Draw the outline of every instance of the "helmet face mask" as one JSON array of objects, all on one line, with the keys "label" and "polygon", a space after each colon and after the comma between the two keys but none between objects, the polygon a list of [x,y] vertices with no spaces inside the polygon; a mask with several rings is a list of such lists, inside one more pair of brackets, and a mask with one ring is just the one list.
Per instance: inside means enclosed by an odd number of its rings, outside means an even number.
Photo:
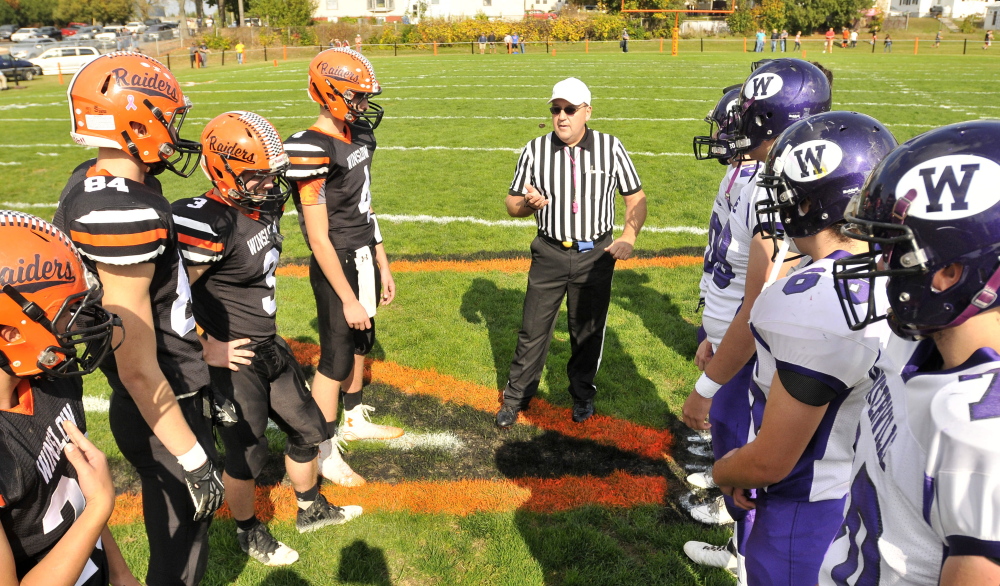
[{"label": "helmet face mask", "polygon": [[151,175],[169,170],[183,177],[189,177],[197,167],[200,145],[194,141],[182,139],[180,133],[184,119],[192,104],[166,67],[154,59],[138,53],[117,52],[103,55],[83,67],[74,75],[68,90],[72,123],[71,136],[76,143],[87,146],[121,149],[148,166]]},{"label": "helmet face mask", "polygon": [[727,87],[723,91],[723,95],[713,110],[706,116],[705,120],[709,125],[709,136],[694,136],[693,141],[693,149],[696,160],[717,159],[722,165],[728,165],[730,160],[733,156],[733,145],[727,140],[720,138],[723,134],[732,135],[730,112],[732,108],[738,102],[741,85]]},{"label": "helmet face mask", "polygon": [[229,204],[250,213],[262,211],[268,212],[280,210],[291,193],[291,187],[284,176],[290,164],[279,135],[270,122],[255,113],[242,111],[225,112],[208,123],[203,132],[201,142],[203,149],[202,168],[222,198]]},{"label": "helmet face mask", "polygon": [[[958,326],[976,314],[1000,306],[996,293],[1000,286],[1000,158],[996,144],[1000,122],[983,120],[950,125],[927,132],[900,146],[876,167],[861,193],[849,207],[845,215],[849,223],[843,234],[869,243],[869,251],[837,262],[834,279],[871,279],[888,276],[887,293],[890,305],[887,314],[848,318],[849,325],[856,329],[886,317],[895,334],[916,340],[948,328]],[[932,286],[936,272],[955,263],[961,264],[961,275],[956,283],[942,292]]]},{"label": "helmet face mask", "polygon": [[335,118],[354,125],[360,120],[365,120],[374,130],[380,124],[384,111],[382,107],[368,100],[366,109],[361,107],[370,97],[379,95],[382,91],[370,62],[362,55],[351,49],[341,47],[322,51],[312,61],[309,68],[309,83],[308,92],[312,100],[320,104]]},{"label": "helmet face mask", "polygon": [[[61,232],[38,218],[16,212],[0,211],[0,230],[7,244],[0,252],[5,270],[0,271],[3,283],[0,287],[0,324],[16,328],[19,335],[12,340],[0,340],[0,355],[6,371],[13,376],[26,377],[42,374],[57,377],[81,376],[95,371],[112,348],[114,329],[121,329],[121,321],[101,307],[100,302],[103,293],[99,281],[84,268],[72,245]],[[26,243],[38,243],[21,251]]]}]

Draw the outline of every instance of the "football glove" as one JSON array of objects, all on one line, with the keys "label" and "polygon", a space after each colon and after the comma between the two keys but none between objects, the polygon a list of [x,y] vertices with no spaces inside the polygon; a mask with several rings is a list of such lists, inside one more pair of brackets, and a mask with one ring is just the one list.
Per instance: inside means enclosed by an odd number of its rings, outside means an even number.
[{"label": "football glove", "polygon": [[210,458],[203,465],[192,471],[185,471],[184,475],[187,486],[195,507],[194,521],[200,521],[211,517],[222,504],[224,499],[224,485],[220,475]]}]

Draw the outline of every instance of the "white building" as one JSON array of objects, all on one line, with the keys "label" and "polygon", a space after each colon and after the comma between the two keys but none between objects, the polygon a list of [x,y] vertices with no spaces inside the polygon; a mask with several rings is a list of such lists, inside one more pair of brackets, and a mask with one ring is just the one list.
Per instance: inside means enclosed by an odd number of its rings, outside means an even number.
[{"label": "white building", "polygon": [[909,14],[915,17],[928,17],[933,16],[931,9],[936,6],[941,6],[941,16],[957,19],[963,19],[971,15],[983,15],[989,7],[1000,6],[1000,0],[891,0],[890,10],[894,13],[903,14]]},{"label": "white building", "polygon": [[984,30],[1000,30],[1000,4],[987,8],[984,24]]},{"label": "white building", "polygon": [[[527,11],[539,11],[546,12],[556,9],[557,0],[422,0],[426,5],[425,17],[435,18],[471,18],[482,13],[491,19],[514,20],[521,20]],[[388,22],[401,21],[404,14],[409,14],[411,18],[418,12],[420,0],[319,0],[317,9],[314,16],[332,21],[346,17],[374,17],[383,18]]]}]

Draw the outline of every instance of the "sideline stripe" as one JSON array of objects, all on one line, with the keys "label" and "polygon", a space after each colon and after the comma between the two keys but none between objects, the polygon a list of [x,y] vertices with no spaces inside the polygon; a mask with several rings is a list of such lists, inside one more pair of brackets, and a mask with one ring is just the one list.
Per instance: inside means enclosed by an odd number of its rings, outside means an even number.
[{"label": "sideline stripe", "polygon": [[[530,259],[523,258],[497,259],[475,261],[419,261],[397,260],[392,263],[392,273],[444,272],[477,273],[497,271],[505,273],[526,273],[530,266]],[[634,270],[648,268],[674,268],[697,265],[704,262],[703,257],[693,256],[674,256],[672,257],[637,258],[617,262],[616,270]],[[278,268],[275,273],[279,276],[301,278],[308,277],[308,265],[287,265]]]},{"label": "sideline stripe", "polygon": [[[446,224],[464,222],[493,227],[536,228],[535,222],[530,220],[488,220],[472,217],[378,214],[378,218],[382,221],[397,223],[421,223]],[[697,227],[683,226],[665,227],[645,226],[642,231],[653,233],[678,233],[702,236],[707,234],[707,229]],[[57,203],[26,203],[5,201],[0,203],[0,209],[23,209],[52,208],[56,207]],[[297,212],[293,210],[287,210],[284,216],[297,216]],[[616,225],[615,229],[620,231],[624,227],[620,225]]]},{"label": "sideline stripe", "polygon": [[[415,481],[396,483],[371,483],[355,488],[345,488],[328,484],[322,486],[321,491],[331,503],[342,505],[361,505],[366,512],[404,512],[426,514],[446,514],[464,516],[480,512],[510,512],[521,510],[543,513],[569,510],[589,505],[626,508],[642,504],[662,504],[667,496],[667,483],[664,477],[636,476],[617,471],[606,477],[582,476],[566,476],[554,479],[524,478],[497,480]],[[292,487],[278,486],[257,486],[255,510],[262,522],[295,520],[297,506]],[[109,524],[116,526],[143,521],[141,496],[127,493],[118,496]],[[224,504],[215,518],[232,518],[229,509]]]}]

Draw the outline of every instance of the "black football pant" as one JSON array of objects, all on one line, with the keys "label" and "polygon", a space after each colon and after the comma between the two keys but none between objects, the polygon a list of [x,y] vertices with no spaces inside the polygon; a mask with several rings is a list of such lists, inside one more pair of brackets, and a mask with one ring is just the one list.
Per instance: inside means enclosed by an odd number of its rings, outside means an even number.
[{"label": "black football pant", "polygon": [[561,244],[541,236],[535,238],[531,245],[531,260],[521,328],[504,395],[504,403],[525,407],[536,393],[561,304],[566,298],[571,348],[571,356],[567,366],[570,393],[575,401],[591,400],[597,392],[594,380],[601,360],[615,261],[614,257],[603,250],[613,241],[610,232],[595,241],[593,249],[585,252],[565,248]]},{"label": "black football pant", "polygon": [[[193,586],[200,583],[206,569],[208,558],[208,529],[212,519],[194,522],[195,507],[186,484],[182,467],[154,434],[131,397],[123,390],[115,389],[111,398],[109,416],[111,431],[124,457],[136,468],[141,480],[144,522],[150,550],[148,570],[145,582],[148,586]],[[210,413],[206,408],[209,389],[205,388],[194,396],[176,400],[198,441],[212,460],[217,460]]]},{"label": "black football pant", "polygon": [[238,417],[237,423],[229,427],[221,426],[217,429],[226,447],[225,470],[229,476],[239,480],[253,480],[258,477],[267,459],[268,445],[265,431],[270,417],[288,437],[287,452],[294,462],[308,462],[315,458],[318,445],[328,438],[325,420],[306,385],[303,373],[286,342],[277,335],[268,340],[246,346],[255,352],[251,365],[241,365],[238,371],[223,368],[209,367],[212,383],[218,392],[234,403]]}]

